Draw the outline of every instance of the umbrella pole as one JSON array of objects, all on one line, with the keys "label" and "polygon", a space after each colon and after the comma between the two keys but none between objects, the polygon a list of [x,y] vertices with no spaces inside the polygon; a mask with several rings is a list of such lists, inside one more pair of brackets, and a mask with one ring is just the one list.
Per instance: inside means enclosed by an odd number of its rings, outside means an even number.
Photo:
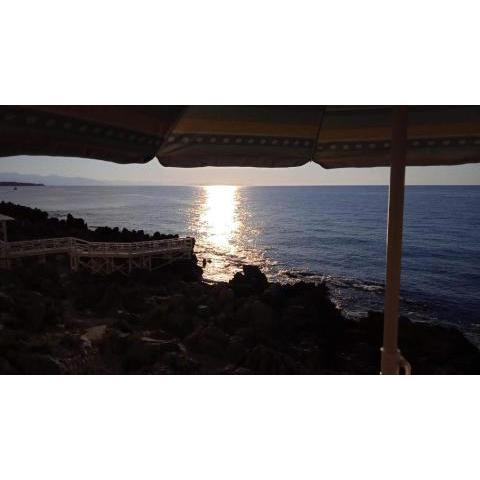
[{"label": "umbrella pole", "polygon": [[387,251],[386,284],[384,310],[384,326],[383,347],[381,351],[381,374],[398,374],[403,366],[409,372],[409,365],[403,358],[398,348],[398,332],[402,244],[404,199],[405,175],[405,165],[407,141],[407,106],[396,106],[393,113],[392,142],[390,176],[387,237]]}]

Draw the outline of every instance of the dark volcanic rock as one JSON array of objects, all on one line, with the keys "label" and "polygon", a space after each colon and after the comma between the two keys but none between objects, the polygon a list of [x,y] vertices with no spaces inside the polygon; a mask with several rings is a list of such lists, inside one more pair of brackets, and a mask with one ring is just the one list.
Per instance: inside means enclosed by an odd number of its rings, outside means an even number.
[{"label": "dark volcanic rock", "polygon": [[92,345],[97,343],[101,343],[104,339],[107,332],[107,325],[99,325],[88,328],[85,332],[80,338],[85,341]]},{"label": "dark volcanic rock", "polygon": [[61,362],[50,355],[31,353],[20,353],[13,356],[10,360],[22,373],[29,374],[45,374],[49,375],[56,374],[61,374],[65,372]]},{"label": "dark volcanic rock", "polygon": [[135,338],[131,343],[124,360],[126,368],[130,370],[153,364],[161,358],[166,352],[175,352],[180,350],[178,344],[172,341],[165,341],[147,337],[141,337],[139,338]]},{"label": "dark volcanic rock", "polygon": [[235,299],[234,291],[225,283],[220,283],[211,287],[210,297],[214,306],[213,310],[218,312],[221,311],[229,314],[233,311]]},{"label": "dark volcanic rock", "polygon": [[265,275],[261,271],[258,266],[250,265],[245,265],[241,268],[243,269],[243,274],[239,272],[235,274],[234,278],[228,283],[237,296],[246,296],[254,294],[262,294],[268,285],[268,281]]},{"label": "dark volcanic rock", "polygon": [[[326,285],[300,282],[292,285],[266,284],[256,269],[246,269],[246,273],[240,274],[240,291],[236,279],[228,284],[211,285],[174,279],[163,281],[158,285],[147,275],[138,275],[133,278],[114,275],[101,277],[84,273],[59,275],[46,269],[37,269],[35,281],[29,278],[28,269],[19,268],[10,272],[0,271],[0,301],[2,308],[0,319],[0,370],[5,373],[241,373],[285,374],[296,373],[337,373],[378,374],[382,333],[382,315],[373,313],[361,321],[346,320],[331,301]],[[400,349],[413,366],[413,373],[480,373],[480,352],[456,329],[432,325],[416,324],[403,317],[400,321]],[[43,279],[58,283],[64,292],[59,296],[42,287]],[[72,319],[72,312],[78,307],[82,313]]]},{"label": "dark volcanic rock", "polygon": [[256,373],[263,374],[291,374],[302,373],[294,360],[289,356],[262,345],[257,345],[249,354],[245,362],[245,367]]},{"label": "dark volcanic rock", "polygon": [[20,326],[31,331],[40,331],[59,322],[62,315],[61,306],[49,298],[44,296],[38,292],[34,291],[23,290],[15,293],[15,303],[14,310]]},{"label": "dark volcanic rock", "polygon": [[232,336],[226,350],[226,359],[233,364],[237,364],[244,360],[248,352],[248,350],[242,337],[236,336]]},{"label": "dark volcanic rock", "polygon": [[192,350],[201,353],[210,355],[214,357],[219,357],[223,358],[226,354],[226,348],[230,338],[220,329],[212,325],[205,327],[200,327],[190,336],[185,340],[185,344]]},{"label": "dark volcanic rock", "polygon": [[101,352],[106,359],[110,361],[113,357],[117,357],[122,360],[126,357],[128,350],[132,344],[134,338],[132,334],[123,332],[113,328],[108,328],[102,340],[100,347]]},{"label": "dark volcanic rock", "polygon": [[[471,374],[480,374],[480,351],[473,345],[455,328],[436,325],[413,323],[407,318],[401,316],[399,327],[399,346],[402,353],[412,366],[413,373],[420,374],[452,374],[456,373]],[[374,345],[379,349],[382,343],[383,321],[383,314],[378,312],[369,312],[369,316],[360,322],[367,337],[367,342]]]},{"label": "dark volcanic rock", "polygon": [[[200,367],[200,363],[184,352],[180,351],[172,351],[165,354],[163,359],[165,365],[169,366],[170,372],[168,373],[183,374],[188,374],[197,373]],[[156,367],[158,368],[161,366],[157,364]]]},{"label": "dark volcanic rock", "polygon": [[50,218],[47,212],[7,202],[0,202],[0,213],[14,218],[16,220],[9,223],[9,237],[10,241],[73,236],[91,241],[106,242],[135,242],[151,240],[158,240],[175,238],[179,235],[167,235],[156,232],[152,235],[147,234],[142,230],[131,230],[106,227],[99,227],[94,230],[90,230],[83,219],[74,217],[69,213],[65,219]]},{"label": "dark volcanic rock", "polygon": [[14,302],[12,298],[7,294],[4,292],[0,292],[0,312],[8,312],[12,311],[14,306]]},{"label": "dark volcanic rock", "polygon": [[246,299],[244,303],[238,309],[235,316],[235,323],[244,333],[249,332],[257,339],[264,339],[277,333],[275,330],[276,320],[274,312],[270,306],[257,299],[254,298],[250,299]]},{"label": "dark volcanic rock", "polygon": [[[374,312],[359,321],[348,320],[332,302],[326,283],[299,282],[287,285],[270,283],[258,267],[248,265],[229,282],[210,285],[201,282],[201,271],[195,258],[151,272],[136,270],[129,277],[118,274],[100,276],[84,272],[70,273],[68,259],[52,256],[41,266],[33,259],[24,259],[10,271],[0,270],[0,373],[145,373],[316,374],[322,373],[379,374],[383,314]],[[405,318],[400,318],[399,345],[415,374],[480,373],[480,352],[457,329],[435,325],[414,323]],[[17,219],[9,225],[10,240],[67,236],[104,241],[136,241],[164,237],[157,232],[152,237],[143,232],[104,227],[91,231],[83,220],[69,216],[64,220],[52,218],[40,210],[0,203],[0,212]]]},{"label": "dark volcanic rock", "polygon": [[119,286],[114,284],[109,284],[106,288],[103,293],[102,297],[96,306],[97,310],[103,315],[111,315],[123,310],[124,306],[124,296],[122,291]]},{"label": "dark volcanic rock", "polygon": [[182,338],[189,334],[192,331],[195,319],[193,316],[184,311],[180,311],[170,310],[167,316],[163,317],[163,321],[159,322],[158,327],[163,329],[170,333],[171,333]]},{"label": "dark volcanic rock", "polygon": [[0,375],[4,375],[17,374],[19,373],[17,369],[12,365],[8,359],[1,357],[0,358]]}]

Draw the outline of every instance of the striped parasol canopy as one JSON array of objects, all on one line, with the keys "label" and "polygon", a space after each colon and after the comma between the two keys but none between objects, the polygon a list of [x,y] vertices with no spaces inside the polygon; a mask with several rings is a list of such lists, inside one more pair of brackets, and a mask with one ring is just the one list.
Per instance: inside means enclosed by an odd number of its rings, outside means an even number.
[{"label": "striped parasol canopy", "polygon": [[295,167],[313,161],[325,168],[390,166],[390,172],[383,344],[381,358],[381,372],[387,374],[410,373],[411,366],[398,349],[398,331],[405,175],[405,166],[455,165],[480,162],[480,106],[422,106],[400,107],[373,106],[22,106],[18,107],[0,107],[0,156],[23,155],[50,155],[92,158],[121,163],[145,163],[156,157],[162,165],[170,167],[233,166],[264,167]]},{"label": "striped parasol canopy", "polygon": [[[121,163],[146,163],[156,156],[162,165],[174,167],[225,166],[276,167],[294,167],[313,161],[326,168],[390,166],[392,108],[383,106],[28,106],[17,107],[0,107],[0,156],[27,154],[65,156],[91,158]],[[408,136],[406,165],[453,165],[480,161],[480,106],[414,106],[409,108]]]}]

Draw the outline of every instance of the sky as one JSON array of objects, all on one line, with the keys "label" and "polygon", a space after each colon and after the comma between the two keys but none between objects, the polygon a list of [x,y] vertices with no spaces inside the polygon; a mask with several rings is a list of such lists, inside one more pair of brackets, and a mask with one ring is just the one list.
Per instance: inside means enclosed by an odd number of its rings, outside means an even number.
[{"label": "sky", "polygon": [[[300,167],[283,169],[229,168],[208,167],[191,169],[170,168],[162,167],[155,159],[144,165],[122,165],[96,160],[58,157],[30,156],[0,157],[0,181],[9,180],[8,173],[16,173],[27,175],[57,175],[67,177],[82,177],[117,184],[132,184],[145,185],[149,184],[192,185],[224,184],[241,185],[375,185],[388,183],[388,168],[335,169],[327,170],[313,163]],[[480,184],[480,164],[458,166],[440,167],[407,167],[406,184]]]}]

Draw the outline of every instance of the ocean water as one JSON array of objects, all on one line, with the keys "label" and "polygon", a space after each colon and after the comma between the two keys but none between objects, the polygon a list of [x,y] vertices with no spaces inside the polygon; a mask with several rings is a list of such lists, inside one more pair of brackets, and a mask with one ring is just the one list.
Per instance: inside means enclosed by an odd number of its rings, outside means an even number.
[{"label": "ocean water", "polygon": [[[383,288],[385,264],[385,243],[388,189],[383,186],[329,187],[238,187],[230,186],[178,187],[174,186],[124,187],[22,187],[15,191],[10,187],[0,188],[0,199],[43,209],[55,216],[63,217],[68,213],[85,218],[90,227],[106,225],[194,236],[197,240],[196,251],[200,260],[206,259],[205,278],[212,280],[227,280],[246,263],[258,264],[272,280],[289,282],[301,279],[312,281],[325,278],[329,284],[335,301],[352,316],[383,307]],[[407,186],[404,234],[404,252],[402,268],[402,311],[414,320],[445,323],[457,325],[477,342],[480,334],[480,187],[476,186]]]}]

